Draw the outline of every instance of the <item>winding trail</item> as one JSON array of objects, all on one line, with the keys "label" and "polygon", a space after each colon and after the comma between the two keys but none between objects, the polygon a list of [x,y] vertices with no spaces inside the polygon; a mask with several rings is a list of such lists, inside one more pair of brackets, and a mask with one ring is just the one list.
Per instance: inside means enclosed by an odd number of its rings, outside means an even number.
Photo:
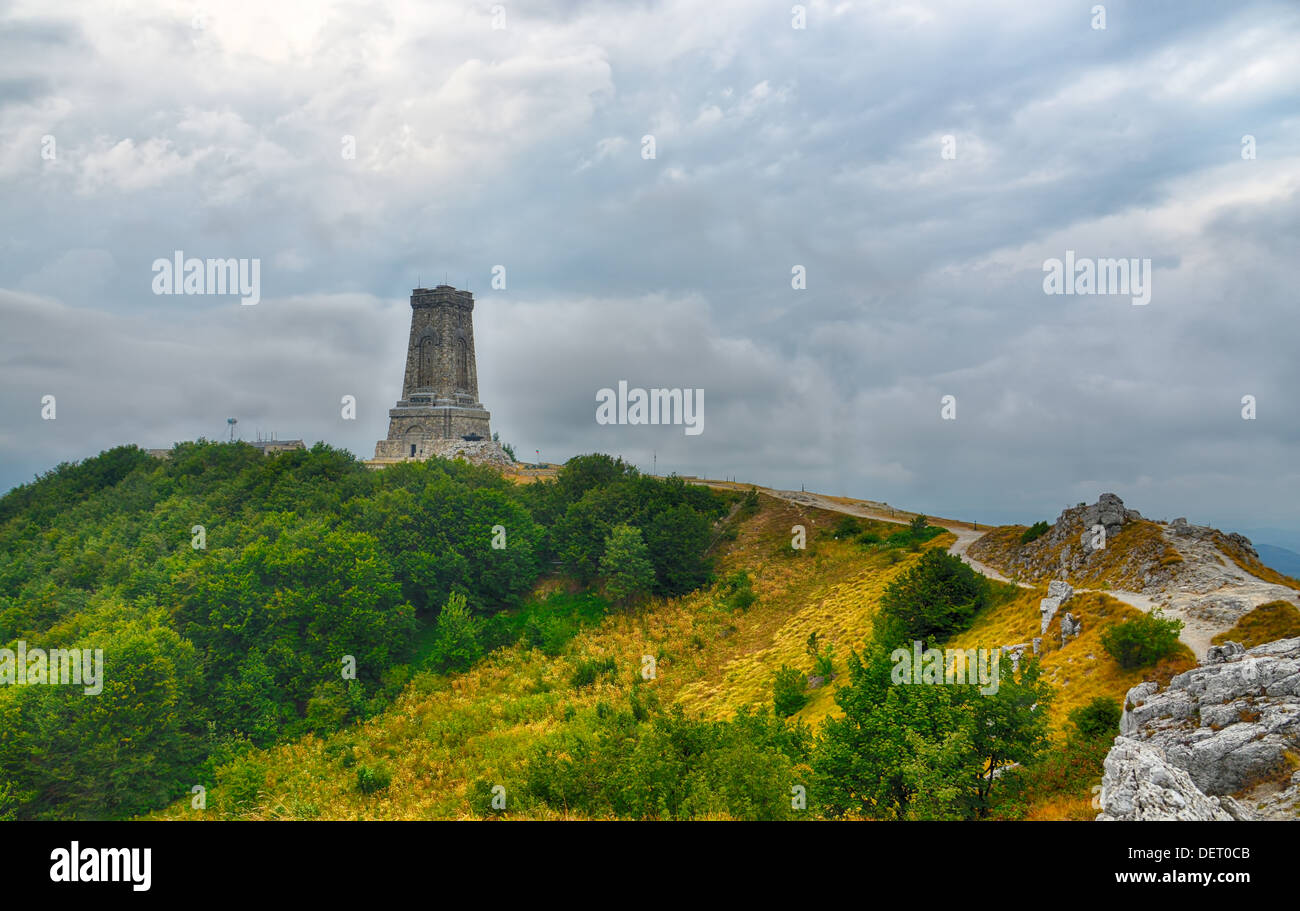
[{"label": "winding trail", "polygon": [[[1230,563],[1217,551],[1212,555],[1195,553],[1196,547],[1180,540],[1179,544],[1188,552],[1208,560],[1213,555],[1215,566],[1222,571],[1219,585],[1188,586],[1152,594],[1114,589],[1075,588],[1076,592],[1100,592],[1146,614],[1158,608],[1184,622],[1179,638],[1199,659],[1205,655],[1215,634],[1233,627],[1236,618],[1224,618],[1216,622],[1187,609],[1197,600],[1212,594],[1217,597],[1237,597],[1250,606],[1280,598],[1300,603],[1300,592],[1259,579]],[[829,496],[801,491],[789,491],[758,487],[760,491],[793,504],[905,526],[915,514],[892,507],[887,503]],[[981,529],[969,522],[929,517],[930,524],[952,532],[957,539],[947,550],[991,579],[1031,589],[1039,586],[1010,579],[992,567],[968,555],[968,548],[993,526]],[[746,490],[755,485],[699,480],[702,484],[723,489]]]}]

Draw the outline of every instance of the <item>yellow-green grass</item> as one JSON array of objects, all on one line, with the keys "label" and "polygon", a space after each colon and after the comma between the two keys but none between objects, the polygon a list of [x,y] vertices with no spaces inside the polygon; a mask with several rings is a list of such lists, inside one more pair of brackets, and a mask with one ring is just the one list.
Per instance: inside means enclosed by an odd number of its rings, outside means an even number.
[{"label": "yellow-green grass", "polygon": [[1294,589],[1300,590],[1300,580],[1279,572],[1265,565],[1229,540],[1226,536],[1217,536],[1216,542],[1222,551],[1240,568],[1265,581]]},{"label": "yellow-green grass", "polygon": [[[807,672],[813,663],[803,650],[809,631],[834,644],[838,662],[867,635],[875,598],[882,585],[917,558],[910,553],[894,566],[887,556],[848,540],[838,542],[823,535],[840,517],[763,496],[761,511],[743,523],[734,542],[720,542],[719,577],[744,568],[760,599],[746,611],[726,609],[721,585],[676,599],[654,599],[638,610],[611,613],[600,625],[580,631],[557,659],[517,646],[499,650],[467,672],[444,677],[421,673],[389,708],[373,719],[324,738],[314,736],[249,754],[267,769],[266,788],[254,807],[237,814],[245,818],[412,819],[472,817],[468,788],[479,779],[517,788],[529,755],[546,736],[562,731],[572,717],[594,711],[598,702],[626,706],[635,688],[667,705],[679,699],[690,712],[724,718],[741,706],[771,703],[771,676],[784,660]],[[191,810],[188,798],[152,816],[156,818],[221,818],[227,814],[219,786],[211,794],[207,811]],[[583,659],[612,657],[617,670],[587,687],[573,688],[570,676]],[[381,764],[393,773],[390,786],[367,797],[356,789],[356,769]],[[816,691],[804,713],[813,719],[831,704],[830,687]],[[790,546],[792,525],[806,526],[808,549],[796,552]],[[655,680],[640,680],[643,655],[656,657]],[[550,580],[542,589],[563,588],[563,580]]]},{"label": "yellow-green grass", "polygon": [[[1079,587],[1122,589],[1142,587],[1144,575],[1153,563],[1167,567],[1183,562],[1183,556],[1164,538],[1159,524],[1144,520],[1127,523],[1117,534],[1108,537],[1105,548],[1092,553],[1083,572],[1071,574],[1069,581]],[[1024,549],[1031,554],[1041,538],[1022,546],[1019,539],[1028,526],[1015,525],[998,527],[979,540],[976,552],[980,559],[1012,578],[1019,572],[1011,562]],[[1025,581],[1042,582],[1054,578],[1059,566],[1058,554],[1051,554],[1052,559],[1041,559],[1042,568]]]},{"label": "yellow-green grass", "polygon": [[1221,645],[1229,641],[1235,641],[1248,648],[1285,638],[1300,637],[1300,609],[1287,601],[1275,600],[1258,606],[1241,617],[1231,629],[1215,635],[1211,641],[1216,645]]},{"label": "yellow-green grass", "polygon": [[[1101,634],[1107,627],[1139,617],[1139,611],[1101,592],[1078,593],[1064,605],[1042,639],[1040,656],[1043,677],[1055,687],[1055,695],[1049,710],[1049,725],[1054,739],[1063,737],[1069,713],[1101,695],[1121,701],[1128,689],[1145,680],[1154,680],[1164,685],[1173,675],[1197,665],[1190,649],[1180,643],[1177,653],[1151,668],[1124,670],[1101,646]],[[1030,642],[1039,635],[1040,621],[1038,602],[1046,593],[1045,589],[1027,589],[1010,603],[982,612],[970,629],[953,637],[947,645],[954,648],[992,648]],[[1082,633],[1062,647],[1060,637],[1060,619],[1067,611],[1082,623]]]},{"label": "yellow-green grass", "polygon": [[[501,783],[512,794],[522,783],[528,758],[544,740],[588,719],[599,703],[625,708],[634,692],[707,718],[726,718],[745,705],[771,704],[773,675],[785,663],[809,674],[814,663],[805,649],[809,633],[834,646],[837,678],[809,693],[809,702],[796,717],[813,725],[838,710],[833,693],[847,681],[844,658],[868,638],[879,597],[888,583],[915,563],[920,552],[879,549],[828,536],[842,517],[762,495],[760,512],[740,522],[735,540],[718,542],[718,578],[745,570],[759,599],[745,611],[726,608],[723,584],[676,599],[654,599],[637,610],[610,613],[600,624],[582,630],[556,659],[519,645],[499,650],[467,672],[443,677],[422,672],[381,715],[324,738],[312,736],[249,754],[266,769],[266,786],[253,807],[231,813],[219,786],[211,788],[207,811],[191,810],[189,798],[151,816],[161,818],[461,819],[475,816],[468,795],[475,782]],[[1063,649],[1049,637],[1043,667],[1062,690],[1051,710],[1055,729],[1071,708],[1101,694],[1120,700],[1129,686],[1154,674],[1166,677],[1192,660],[1148,671],[1121,672],[1096,640],[1104,625],[1132,617],[1136,612],[1102,594],[1078,595],[1067,607],[1084,621],[1084,635]],[[951,644],[962,648],[1028,642],[1038,629],[1038,590],[1004,594]],[[612,657],[617,670],[580,689],[571,684],[574,668],[584,659]],[[357,767],[380,765],[393,773],[390,786],[367,796],[357,790]],[[806,526],[807,550],[790,548],[793,525]],[[656,679],[640,680],[643,655],[656,657]],[[898,526],[863,521],[864,530],[888,533]],[[548,579],[538,590],[566,588],[566,580]],[[926,547],[947,547],[953,536],[944,533]],[[563,816],[563,811],[540,809],[532,816]]]},{"label": "yellow-green grass", "polygon": [[[766,510],[764,521],[749,526],[727,562],[750,573],[759,601],[750,610],[746,629],[724,645],[717,664],[703,669],[700,679],[685,686],[677,699],[686,709],[707,718],[731,717],[739,707],[770,702],[775,674],[785,664],[809,674],[814,663],[806,650],[809,634],[817,633],[819,647],[833,647],[836,677],[808,693],[809,703],[794,717],[813,724],[837,710],[833,693],[846,680],[844,660],[851,650],[860,650],[869,636],[878,600],[886,585],[912,565],[921,553],[863,547],[852,540],[836,541],[814,533],[837,524],[840,516],[782,503]],[[772,538],[788,547],[789,529],[801,519],[808,524],[809,547],[805,554],[772,556]],[[860,520],[863,530],[885,535],[898,528],[891,524]],[[922,548],[947,547],[955,539],[945,532]]]}]

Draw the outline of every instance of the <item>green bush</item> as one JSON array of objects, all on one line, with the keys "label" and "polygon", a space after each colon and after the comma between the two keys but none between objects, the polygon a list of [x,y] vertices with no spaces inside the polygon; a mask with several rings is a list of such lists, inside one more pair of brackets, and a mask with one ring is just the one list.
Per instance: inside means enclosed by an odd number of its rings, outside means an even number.
[{"label": "green bush", "polygon": [[859,534],[862,530],[860,522],[856,517],[848,515],[844,515],[839,520],[831,535],[837,540],[852,537]]},{"label": "green bush", "polygon": [[814,674],[829,680],[834,672],[834,659],[833,646],[828,644],[823,650],[816,655],[814,663]]},{"label": "green bush", "polygon": [[527,762],[522,791],[525,803],[544,804],[558,812],[625,819],[684,819],[725,817],[750,820],[788,819],[802,814],[791,807],[790,788],[798,780],[793,768],[807,759],[809,735],[805,727],[776,718],[765,707],[753,713],[743,708],[729,721],[711,721],[687,717],[678,706],[667,712],[648,702],[642,709],[618,710],[600,702],[595,719],[587,715],[568,732],[539,744]]},{"label": "green bush", "polygon": [[1111,740],[1118,734],[1121,715],[1121,708],[1117,701],[1109,697],[1099,696],[1087,704],[1070,712],[1069,719],[1081,736],[1088,740],[1106,739]]},{"label": "green bush", "polygon": [[989,603],[990,593],[986,579],[958,557],[939,549],[931,549],[924,553],[917,564],[887,587],[880,601],[878,636],[884,642],[895,645],[917,640],[937,642],[969,626],[975,614]]},{"label": "green bush", "polygon": [[740,570],[728,577],[723,584],[723,606],[730,611],[738,610],[745,611],[759,598],[752,590],[752,581],[746,571]]},{"label": "green bush", "polygon": [[380,763],[373,766],[361,765],[356,768],[357,788],[362,794],[369,795],[385,789],[390,785],[392,777],[391,770],[385,765]]},{"label": "green bush", "polygon": [[600,561],[600,574],[604,579],[605,591],[615,603],[628,603],[649,593],[655,582],[654,568],[640,529],[626,525],[620,525],[613,528],[606,539],[604,553]]},{"label": "green bush", "polygon": [[255,808],[266,786],[267,767],[263,761],[249,756],[245,756],[235,760],[218,771],[218,803],[222,812],[228,815],[237,815]]},{"label": "green bush", "polygon": [[1045,534],[1050,528],[1049,524],[1045,521],[1039,521],[1026,529],[1022,534],[1020,538],[1020,543],[1025,544],[1029,543]]},{"label": "green bush", "polygon": [[439,672],[463,671],[472,666],[483,654],[480,633],[481,622],[469,610],[465,596],[453,591],[435,621],[435,631],[428,658],[431,667]]},{"label": "green bush", "polygon": [[1152,665],[1176,651],[1179,645],[1178,636],[1184,625],[1180,620],[1164,618],[1163,613],[1157,609],[1132,620],[1112,626],[1102,632],[1101,641],[1104,649],[1126,670]]},{"label": "green bush", "polygon": [[807,684],[806,676],[794,668],[784,665],[776,674],[773,685],[773,702],[774,710],[779,717],[788,717],[796,713],[806,705],[808,700],[805,692]]},{"label": "green bush", "polygon": [[891,534],[886,540],[886,545],[892,548],[908,548],[914,550],[919,549],[920,545],[943,533],[943,529],[935,526],[926,526],[919,529],[910,528]]},{"label": "green bush", "polygon": [[616,669],[616,662],[610,656],[601,658],[581,660],[576,666],[570,680],[571,685],[575,688],[580,688],[594,684],[601,674],[612,674]]}]

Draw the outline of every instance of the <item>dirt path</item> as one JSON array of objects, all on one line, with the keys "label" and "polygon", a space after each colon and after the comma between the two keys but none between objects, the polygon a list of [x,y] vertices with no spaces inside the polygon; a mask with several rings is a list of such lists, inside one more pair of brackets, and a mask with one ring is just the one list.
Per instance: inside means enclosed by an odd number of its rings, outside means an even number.
[{"label": "dirt path", "polygon": [[[1214,591],[1185,589],[1150,594],[1130,591],[1078,588],[1078,592],[1098,591],[1146,613],[1161,607],[1169,616],[1183,621],[1184,626],[1179,638],[1199,659],[1207,652],[1214,635],[1231,627],[1237,618],[1228,616],[1211,621],[1188,607],[1211,594],[1217,599],[1237,599],[1251,607],[1264,601],[1281,597],[1296,602],[1298,592],[1260,580],[1222,559],[1221,555],[1214,563],[1221,564],[1227,579]],[[758,488],[763,492],[795,504],[880,521],[906,525],[914,514],[882,503],[805,492]],[[962,521],[931,518],[930,524],[945,528],[958,538],[947,550],[992,580],[1016,584],[1023,588],[1035,588],[1031,584],[1015,582],[988,565],[967,555],[968,548],[988,531]],[[732,484],[727,482],[700,482],[712,486],[731,489],[748,489],[749,485]]]}]

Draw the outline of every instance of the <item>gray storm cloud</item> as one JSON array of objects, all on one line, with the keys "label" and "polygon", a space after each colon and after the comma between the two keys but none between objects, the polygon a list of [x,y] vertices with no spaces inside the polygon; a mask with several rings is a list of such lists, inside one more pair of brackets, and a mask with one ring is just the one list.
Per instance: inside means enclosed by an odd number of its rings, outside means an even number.
[{"label": "gray storm cloud", "polygon": [[[807,3],[807,29],[792,29],[787,9],[749,3],[505,4],[504,28],[493,28],[492,4],[291,2],[180,11],[172,4],[126,1],[61,11],[35,1],[0,4],[0,489],[111,445],[223,436],[230,415],[242,431],[326,441],[369,457],[399,391],[411,286],[444,281],[475,291],[480,389],[494,426],[523,458],[608,450],[647,467],[882,499],[938,514],[992,521],[1032,521],[1111,489],[1149,516],[1300,531],[1300,421],[1293,260],[1300,234],[1299,11],[1290,3],[1107,4],[1107,29],[1092,29],[1087,5],[941,2]],[[618,383],[706,390],[706,432],[689,438],[679,428],[597,425],[595,392]],[[261,303],[246,308],[234,297],[153,295],[151,263],[173,254],[260,260]],[[1045,296],[1042,263],[1066,254],[1152,260],[1151,303],[1135,308],[1127,296]],[[341,396],[357,396],[357,420],[340,419]],[[45,394],[57,396],[58,419],[40,420]],[[1258,400],[1256,420],[1240,418],[1245,394]],[[506,266],[507,288],[490,288],[493,266]],[[807,290],[791,288],[792,267],[805,267]],[[945,395],[955,397],[955,420],[940,417]],[[655,136],[656,158],[642,158],[644,135]]]}]

